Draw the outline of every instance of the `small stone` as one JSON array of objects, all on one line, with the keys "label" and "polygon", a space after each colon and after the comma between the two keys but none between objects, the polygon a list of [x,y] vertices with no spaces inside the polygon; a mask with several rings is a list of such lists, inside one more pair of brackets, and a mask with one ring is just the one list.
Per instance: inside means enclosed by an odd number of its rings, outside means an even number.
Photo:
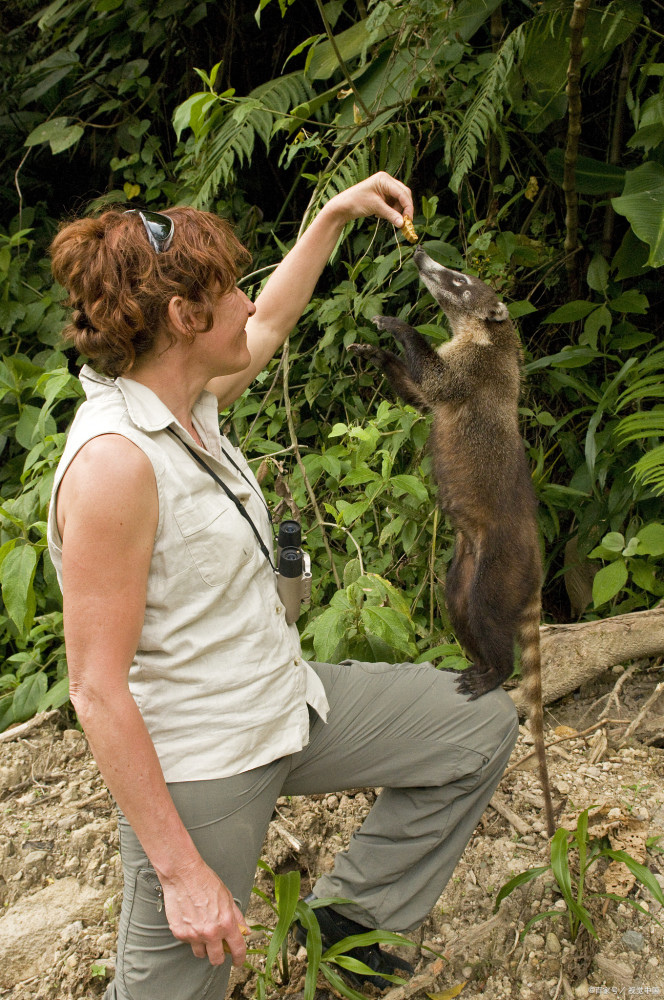
[{"label": "small stone", "polygon": [[63,817],[57,821],[57,825],[58,829],[65,831],[70,830],[75,826],[78,818],[76,814],[72,814]]},{"label": "small stone", "polygon": [[65,746],[73,747],[82,744],[85,740],[83,733],[77,730],[65,730],[62,735],[62,741]]},{"label": "small stone", "polygon": [[546,947],[549,952],[556,954],[560,953],[562,949],[561,943],[555,933],[549,932],[546,937]]},{"label": "small stone", "polygon": [[46,855],[42,852],[38,851],[32,851],[24,859],[23,863],[26,868],[31,868],[33,869],[41,866],[46,859]]},{"label": "small stone", "polygon": [[538,934],[530,932],[526,935],[523,941],[524,947],[529,951],[536,951],[541,949],[544,947],[545,941],[544,937]]},{"label": "small stone", "polygon": [[0,767],[0,790],[10,789],[19,784],[23,776],[19,765],[14,765],[12,766],[4,766]]},{"label": "small stone", "polygon": [[584,979],[574,990],[574,995],[582,1000],[585,1000],[589,995],[589,986],[587,980]]},{"label": "small stone", "polygon": [[627,930],[622,934],[621,938],[625,946],[630,950],[634,952],[642,952],[645,944],[644,936],[640,932],[632,930]]},{"label": "small stone", "polygon": [[462,968],[462,975],[465,979],[469,979],[472,975],[472,967],[468,966]]},{"label": "small stone", "polygon": [[63,928],[60,933],[60,937],[64,942],[68,942],[78,935],[83,929],[83,925],[82,921],[75,921]]}]

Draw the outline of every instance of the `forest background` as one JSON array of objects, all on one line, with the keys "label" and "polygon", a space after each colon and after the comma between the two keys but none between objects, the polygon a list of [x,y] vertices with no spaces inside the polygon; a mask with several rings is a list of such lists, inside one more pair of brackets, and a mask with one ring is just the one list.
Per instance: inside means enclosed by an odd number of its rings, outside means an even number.
[{"label": "forest background", "polygon": [[[662,597],[664,450],[662,314],[664,249],[664,7],[659,1],[381,0],[266,0],[215,4],[199,0],[2,0],[0,111],[2,210],[0,237],[0,730],[68,700],[60,594],[46,548],[46,511],[55,467],[81,391],[76,375],[83,359],[62,345],[66,293],[51,281],[47,249],[60,221],[113,204],[156,209],[186,202],[229,218],[254,258],[242,285],[251,296],[328,197],[379,168],[410,183],[415,195],[417,232],[426,251],[440,263],[480,275],[497,289],[520,326],[525,355],[522,425],[537,495],[545,566],[544,621],[606,618],[655,606]],[[301,619],[304,653],[318,659],[430,659],[450,667],[466,664],[446,619],[443,584],[454,538],[436,509],[427,450],[428,418],[395,400],[373,371],[345,352],[351,341],[380,342],[370,318],[379,312],[406,318],[436,344],[449,336],[434,300],[419,284],[410,246],[387,223],[365,220],[347,228],[289,345],[222,418],[223,427],[249,457],[274,508],[302,519],[314,569],[313,603]]]}]

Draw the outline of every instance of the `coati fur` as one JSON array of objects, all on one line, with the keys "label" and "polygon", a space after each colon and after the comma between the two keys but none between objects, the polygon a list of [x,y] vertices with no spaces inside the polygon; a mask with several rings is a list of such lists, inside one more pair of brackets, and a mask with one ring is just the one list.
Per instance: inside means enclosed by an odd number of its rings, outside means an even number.
[{"label": "coati fur", "polygon": [[522,358],[521,344],[506,307],[481,279],[438,265],[419,246],[413,255],[421,280],[447,315],[453,338],[435,351],[417,330],[397,318],[377,316],[373,321],[379,329],[391,333],[403,348],[403,359],[377,346],[353,344],[348,349],[376,365],[405,402],[433,414],[429,444],[440,507],[449,517],[456,532],[455,548],[445,584],[447,610],[458,640],[473,663],[458,677],[458,688],[474,700],[507,680],[513,672],[515,643],[520,647],[522,672],[532,735],[536,745],[549,837],[555,829],[544,745],[539,628],[541,605],[542,566],[536,520],[537,503],[518,422]]}]

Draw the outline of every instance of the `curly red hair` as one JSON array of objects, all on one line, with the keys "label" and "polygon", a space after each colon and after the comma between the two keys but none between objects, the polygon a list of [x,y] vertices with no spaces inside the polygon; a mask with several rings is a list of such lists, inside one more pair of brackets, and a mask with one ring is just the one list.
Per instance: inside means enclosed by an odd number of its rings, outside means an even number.
[{"label": "curly red hair", "polygon": [[62,225],[50,248],[53,276],[68,292],[73,316],[63,335],[105,375],[115,377],[126,373],[139,358],[151,351],[160,332],[173,336],[168,325],[168,304],[173,296],[181,296],[190,306],[191,324],[188,331],[191,338],[211,328],[213,321],[213,304],[216,297],[231,290],[240,272],[249,262],[250,254],[236,238],[230,225],[215,215],[188,207],[179,207],[163,212],[174,220],[174,236],[168,251],[156,253],[148,240],[141,218],[135,213],[127,214],[121,209],[109,209],[97,218],[82,218]]}]

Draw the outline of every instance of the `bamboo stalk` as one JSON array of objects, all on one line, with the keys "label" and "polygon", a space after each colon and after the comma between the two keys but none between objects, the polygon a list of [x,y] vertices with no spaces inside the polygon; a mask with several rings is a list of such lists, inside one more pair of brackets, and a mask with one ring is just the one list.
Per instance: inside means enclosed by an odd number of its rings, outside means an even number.
[{"label": "bamboo stalk", "polygon": [[578,245],[578,199],[576,191],[576,167],[578,155],[579,138],[582,130],[582,110],[580,85],[583,48],[583,32],[590,0],[575,0],[570,25],[570,57],[567,73],[568,121],[567,141],[564,158],[564,169],[563,186],[566,204],[566,237],[565,241],[566,267],[572,293],[575,297],[578,293],[578,282],[576,252]]}]

